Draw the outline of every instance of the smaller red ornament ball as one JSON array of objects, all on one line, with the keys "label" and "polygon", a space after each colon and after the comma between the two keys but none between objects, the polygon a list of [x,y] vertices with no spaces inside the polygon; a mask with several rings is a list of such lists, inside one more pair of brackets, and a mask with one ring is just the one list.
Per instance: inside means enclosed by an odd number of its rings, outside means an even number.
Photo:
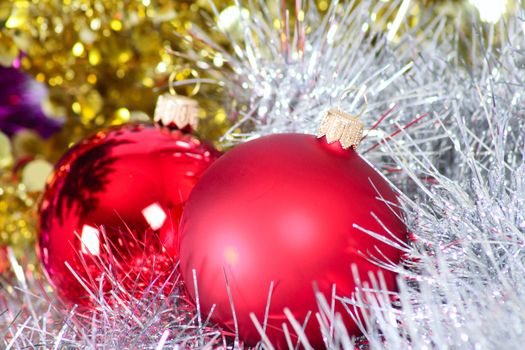
[{"label": "smaller red ornament ball", "polygon": [[[381,175],[377,172],[353,150],[343,150],[339,143],[327,144],[326,140],[303,134],[283,134],[264,137],[238,146],[215,162],[201,178],[190,196],[182,217],[180,228],[180,248],[181,270],[191,296],[195,298],[192,270],[196,271],[201,310],[209,310],[216,304],[212,318],[234,332],[234,324],[226,282],[227,278],[230,287],[241,339],[251,346],[255,345],[261,338],[249,316],[252,311],[262,326],[271,282],[275,285],[271,299],[266,333],[275,346],[287,349],[282,324],[287,323],[297,343],[297,336],[283,311],[287,306],[301,324],[309,311],[313,313],[305,332],[314,348],[324,347],[318,323],[314,315],[318,310],[313,283],[330,300],[332,285],[336,284],[338,296],[350,296],[356,287],[351,270],[352,263],[357,266],[362,282],[369,282],[368,272],[382,272],[388,289],[396,289],[396,274],[380,268],[360,254],[373,254],[395,262],[400,261],[400,251],[364,233],[357,226],[392,238],[386,230],[401,240],[406,240],[406,227],[400,219],[396,195]],[[337,302],[336,311],[341,313],[350,335],[359,335],[359,330],[341,303]],[[376,214],[381,224],[371,214]]]},{"label": "smaller red ornament ball", "polygon": [[[50,282],[61,299],[70,303],[89,305],[88,293],[78,280],[74,273],[97,292],[105,268],[111,267],[113,277],[131,293],[139,293],[157,278],[161,284],[163,274],[172,272],[178,244],[178,224],[183,206],[200,176],[218,155],[216,151],[192,136],[178,131],[169,131],[147,126],[134,125],[115,128],[100,132],[71,148],[57,165],[45,191],[40,209],[39,232],[39,255]],[[102,283],[103,291],[111,288],[111,281],[106,277]]]}]

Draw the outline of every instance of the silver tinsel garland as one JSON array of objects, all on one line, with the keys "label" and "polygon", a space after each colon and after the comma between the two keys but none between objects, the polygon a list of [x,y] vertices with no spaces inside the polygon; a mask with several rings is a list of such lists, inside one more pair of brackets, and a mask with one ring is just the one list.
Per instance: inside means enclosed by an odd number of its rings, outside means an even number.
[{"label": "silver tinsel garland", "polygon": [[[337,297],[347,303],[349,311],[359,308],[364,310],[365,319],[359,320],[365,337],[352,340],[339,318],[331,316],[329,302],[319,295],[321,326],[329,348],[418,349],[520,349],[525,342],[525,168],[523,161],[525,134],[525,25],[520,14],[499,23],[499,29],[473,22],[473,28],[478,34],[467,44],[471,49],[470,64],[464,63],[456,48],[461,37],[441,30],[442,18],[424,21],[421,28],[397,32],[396,27],[384,35],[375,31],[369,16],[376,10],[369,0],[354,5],[333,3],[324,17],[310,7],[295,29],[274,30],[267,3],[258,3],[261,13],[241,18],[241,36],[230,34],[234,55],[223,52],[230,69],[211,72],[246,109],[237,111],[240,116],[235,126],[224,136],[223,143],[230,145],[271,133],[284,132],[314,133],[323,111],[335,104],[344,91],[350,89],[352,98],[341,100],[341,108],[349,112],[358,110],[365,92],[368,100],[368,109],[362,120],[370,127],[385,115],[384,120],[369,133],[362,146],[363,155],[384,172],[398,189],[412,239],[409,244],[390,242],[405,253],[403,265],[393,266],[376,254],[369,253],[369,258],[399,273],[399,293],[382,292],[380,275],[373,286],[362,286],[351,295]],[[0,324],[4,348],[148,348],[231,348],[239,346],[182,297],[181,282],[175,270],[166,282],[175,285],[174,292],[165,296],[161,287],[138,300],[117,285],[109,297],[89,285],[96,306],[90,315],[65,308],[55,300],[46,283],[29,274],[11,257],[16,281],[2,281]],[[196,29],[195,35],[208,42],[202,31]],[[206,65],[195,57],[195,65]],[[403,5],[401,0],[387,6]]]},{"label": "silver tinsel garland", "polygon": [[[451,70],[449,77],[454,93],[449,102],[453,126],[442,128],[454,146],[451,156],[447,157],[446,169],[438,170],[427,157],[415,156],[404,159],[398,158],[397,162],[417,185],[417,192],[422,196],[413,202],[408,192],[404,197],[406,217],[416,239],[415,243],[405,248],[413,263],[410,268],[401,268],[399,301],[398,305],[382,301],[370,307],[366,335],[374,349],[421,349],[425,348],[454,349],[519,349],[525,340],[524,315],[525,256],[523,250],[525,239],[525,190],[524,173],[525,109],[523,105],[525,73],[523,20],[519,16],[502,24],[503,34],[498,45],[493,44],[490,31],[487,42],[476,37],[479,52],[474,51],[473,65],[468,68]],[[421,181],[410,164],[417,161],[427,178],[432,178],[434,184],[430,186]],[[414,149],[415,145],[393,143],[388,146],[394,156],[402,148]]]},{"label": "silver tinsel garland", "polygon": [[[271,7],[263,0],[245,17],[245,8],[238,4],[238,26],[228,30],[222,22],[220,13],[215,10],[218,19],[217,30],[229,38],[233,48],[231,53],[212,42],[203,30],[193,29],[193,36],[217,50],[226,61],[226,68],[214,69],[214,64],[203,62],[197,51],[184,54],[194,65],[208,68],[207,74],[215,77],[215,83],[224,86],[235,103],[229,114],[239,116],[235,123],[222,139],[224,145],[228,146],[273,133],[294,132],[315,134],[323,113],[331,106],[337,106],[351,114],[360,110],[365,96],[369,102],[362,120],[371,127],[385,112],[392,110],[379,132],[372,132],[365,148],[385,135],[412,121],[422,114],[437,114],[442,111],[434,105],[446,98],[448,93],[444,75],[438,73],[445,69],[445,65],[432,57],[437,41],[428,39],[433,30],[439,30],[439,18],[431,21],[422,17],[420,22],[425,23],[424,32],[417,37],[410,33],[421,31],[420,27],[408,29],[393,41],[388,41],[395,33],[384,33],[376,28],[385,25],[371,20],[371,14],[383,10],[390,13],[401,4],[400,0],[388,4],[365,1],[340,4],[338,0],[331,2],[325,15],[318,14],[314,1],[308,1],[308,12],[299,0],[294,13],[278,11],[279,29],[275,29],[274,18],[270,17]],[[432,133],[427,124],[419,130],[422,142]],[[290,17],[299,18],[293,27]]]}]

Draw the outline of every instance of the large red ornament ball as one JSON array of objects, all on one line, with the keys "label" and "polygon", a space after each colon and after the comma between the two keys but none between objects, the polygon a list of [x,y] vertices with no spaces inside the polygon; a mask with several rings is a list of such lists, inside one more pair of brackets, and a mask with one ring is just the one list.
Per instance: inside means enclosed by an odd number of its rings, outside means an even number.
[{"label": "large red ornament ball", "polygon": [[[191,191],[202,173],[217,156],[217,152],[194,137],[178,131],[171,132],[147,126],[133,125],[103,131],[71,148],[58,164],[52,177],[48,183],[40,209],[39,234],[39,254],[48,277],[56,292],[64,301],[89,306],[88,293],[78,280],[82,279],[88,287],[97,292],[105,269],[112,272],[121,285],[129,285],[129,292],[139,292],[157,278],[162,284],[162,273],[172,273],[178,242],[178,225],[182,209]],[[106,275],[102,282],[103,289],[107,290],[112,287],[110,279]]]},{"label": "large red ornament ball", "polygon": [[[180,233],[180,254],[182,274],[192,297],[196,298],[192,270],[196,271],[199,299],[201,310],[209,310],[216,304],[212,318],[233,332],[234,324],[226,280],[230,289],[241,338],[249,345],[255,345],[261,338],[249,316],[252,311],[262,326],[271,282],[275,282],[266,333],[277,347],[284,347],[285,341],[282,324],[288,322],[283,310],[287,306],[301,324],[309,311],[313,313],[305,332],[314,348],[324,347],[319,325],[314,315],[318,310],[313,283],[330,300],[332,285],[336,284],[338,296],[350,296],[356,286],[352,276],[351,265],[356,264],[362,283],[369,282],[368,272],[382,272],[388,289],[396,289],[396,274],[382,269],[361,255],[373,254],[396,263],[400,260],[400,251],[363,232],[357,226],[391,238],[390,233],[403,241],[407,233],[398,208],[396,195],[381,175],[377,172],[353,150],[343,150],[338,143],[327,144],[325,139],[303,134],[283,134],[264,137],[240,145],[215,162],[202,177],[191,194],[181,220]],[[337,302],[336,311],[340,312],[351,336],[359,334],[359,330],[341,303]],[[289,322],[287,327],[294,334]]]}]

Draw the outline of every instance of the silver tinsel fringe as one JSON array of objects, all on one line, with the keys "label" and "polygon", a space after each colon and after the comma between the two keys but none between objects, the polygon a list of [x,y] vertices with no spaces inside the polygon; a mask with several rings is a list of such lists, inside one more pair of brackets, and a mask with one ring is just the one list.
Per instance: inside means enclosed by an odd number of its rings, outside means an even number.
[{"label": "silver tinsel fringe", "polygon": [[[337,106],[349,113],[355,113],[360,110],[364,94],[369,102],[365,113],[362,117],[366,125],[371,126],[388,110],[393,109],[392,115],[382,124],[382,134],[393,131],[424,113],[437,114],[435,103],[446,98],[448,91],[443,75],[436,72],[444,69],[446,65],[432,58],[437,41],[427,40],[424,34],[417,38],[410,34],[420,29],[413,28],[393,41],[388,41],[389,36],[374,28],[377,24],[370,18],[370,14],[386,8],[387,12],[399,7],[401,0],[387,5],[383,3],[372,5],[370,1],[353,2],[342,4],[334,0],[324,16],[318,13],[313,2],[308,3],[309,12],[302,12],[305,7],[298,1],[295,17],[305,18],[297,22],[295,28],[290,28],[290,12],[279,13],[277,18],[283,23],[279,30],[274,28],[273,18],[269,17],[270,6],[261,0],[256,8],[262,11],[252,10],[249,17],[242,15],[244,8],[238,3],[240,28],[236,27],[234,32],[224,29],[219,19],[217,28],[229,38],[233,49],[231,54],[213,43],[202,30],[194,29],[194,36],[218,50],[226,62],[226,69],[214,70],[213,65],[202,61],[197,52],[186,53],[187,58],[194,60],[194,65],[210,68],[208,73],[216,77],[216,84],[224,85],[236,105],[244,108],[229,111],[231,115],[239,115],[236,122],[223,138],[224,145],[231,145],[264,135],[285,132],[315,133],[322,116],[328,108]],[[439,29],[439,18],[433,21],[425,20],[427,34]],[[346,99],[341,99],[349,88],[352,93]],[[377,140],[377,133],[371,133],[369,138]],[[419,133],[429,129],[422,127]]]},{"label": "silver tinsel fringe", "polygon": [[[224,52],[229,69],[209,72],[235,97],[236,105],[226,106],[239,115],[236,125],[222,139],[228,146],[270,133],[287,132],[314,133],[323,112],[334,105],[345,90],[353,88],[351,98],[341,100],[341,109],[355,114],[365,92],[369,103],[362,120],[371,128],[384,114],[386,119],[369,133],[362,146],[363,155],[384,172],[398,189],[412,239],[410,243],[389,242],[405,253],[403,264],[395,266],[368,252],[369,258],[399,273],[399,293],[388,293],[382,290],[381,276],[375,276],[376,284],[358,288],[353,295],[339,296],[351,311],[357,308],[364,310],[364,319],[358,319],[365,337],[357,340],[349,337],[340,319],[331,315],[328,301],[319,295],[319,319],[329,348],[418,349],[518,349],[525,343],[525,168],[523,163],[525,127],[525,24],[522,13],[498,24],[499,29],[473,22],[473,29],[477,34],[466,45],[472,50],[466,64],[457,51],[462,36],[442,30],[443,18],[423,20],[420,28],[403,30],[403,20],[385,36],[376,31],[369,17],[379,6],[403,6],[404,1],[375,5],[369,0],[355,4],[332,4],[326,16],[322,16],[311,6],[295,29],[274,30],[268,5],[264,2],[249,5],[262,10],[242,18],[241,33],[229,33],[235,54]],[[96,307],[90,315],[67,309],[57,302],[45,281],[37,280],[11,257],[15,280],[2,280],[0,324],[4,348],[97,348],[234,348],[240,345],[224,335],[182,297],[180,281],[175,270],[169,277],[175,287],[173,292],[165,296],[162,289],[138,299],[126,294],[116,280],[110,297],[90,285]],[[206,66],[194,52],[185,55],[197,65]],[[216,47],[204,33],[196,28],[195,36]],[[363,234],[375,235],[363,229]]]}]

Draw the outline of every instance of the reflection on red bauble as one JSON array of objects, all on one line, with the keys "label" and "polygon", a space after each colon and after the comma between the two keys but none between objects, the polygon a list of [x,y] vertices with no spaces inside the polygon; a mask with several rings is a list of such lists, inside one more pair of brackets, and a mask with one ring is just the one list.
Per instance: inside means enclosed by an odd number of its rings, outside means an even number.
[{"label": "reflection on red bauble", "polygon": [[[50,281],[59,296],[66,302],[89,305],[88,293],[77,279],[72,270],[91,288],[98,289],[104,267],[109,267],[121,285],[129,284],[130,292],[140,292],[142,287],[148,286],[154,279],[172,271],[178,243],[178,224],[183,206],[189,194],[202,173],[217,156],[217,152],[194,137],[178,131],[171,132],[152,127],[133,125],[103,131],[71,148],[58,164],[48,184],[40,207],[39,238],[39,254]],[[106,276],[102,284],[104,290],[111,288],[111,283]]]},{"label": "reflection on red bauble", "polygon": [[[266,333],[276,346],[282,347],[285,340],[281,324],[288,321],[282,310],[287,306],[301,324],[309,311],[314,312],[306,329],[306,333],[315,349],[323,346],[319,325],[314,315],[318,311],[313,284],[330,300],[332,285],[336,284],[338,296],[350,296],[356,286],[351,271],[351,265],[356,264],[362,282],[370,281],[368,273],[382,271],[388,290],[396,289],[396,274],[382,269],[361,255],[369,253],[397,263],[400,259],[400,251],[364,233],[357,226],[392,238],[385,227],[397,238],[406,240],[406,229],[397,206],[396,195],[381,175],[377,172],[353,150],[343,150],[338,143],[328,144],[325,139],[303,134],[283,134],[265,137],[240,145],[215,162],[202,177],[191,194],[181,220],[180,233],[180,248],[181,270],[191,296],[195,298],[192,270],[196,271],[201,310],[210,310],[213,304],[217,305],[213,315],[214,320],[234,331],[231,305],[226,286],[226,278],[230,287],[241,339],[252,346],[261,338],[249,317],[251,311],[263,325],[270,284],[275,282]],[[335,311],[340,312],[351,336],[359,334],[359,330],[339,301]],[[371,214],[377,215],[381,225]],[[288,330],[294,329],[288,322]]]}]

